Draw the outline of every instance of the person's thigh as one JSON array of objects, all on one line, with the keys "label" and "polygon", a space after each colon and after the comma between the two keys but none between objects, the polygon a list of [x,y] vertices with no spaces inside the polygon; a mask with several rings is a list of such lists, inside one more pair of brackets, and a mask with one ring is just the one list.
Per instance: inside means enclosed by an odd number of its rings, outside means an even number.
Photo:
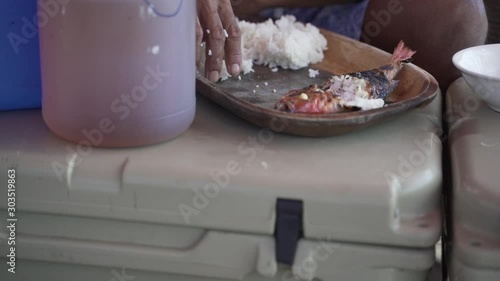
[{"label": "person's thigh", "polygon": [[366,11],[362,31],[361,40],[391,53],[400,40],[404,40],[407,45],[417,51],[414,62],[432,74],[438,81],[443,89],[447,88],[449,84],[459,77],[460,73],[455,68],[452,63],[452,56],[460,50],[471,46],[483,44],[485,42],[488,27],[483,0],[422,0],[418,1],[406,0],[371,0]]}]

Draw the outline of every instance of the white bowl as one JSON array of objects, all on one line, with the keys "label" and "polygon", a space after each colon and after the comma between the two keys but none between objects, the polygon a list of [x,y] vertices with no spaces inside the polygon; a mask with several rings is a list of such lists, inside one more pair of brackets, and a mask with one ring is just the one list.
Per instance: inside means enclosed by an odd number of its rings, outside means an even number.
[{"label": "white bowl", "polygon": [[458,52],[453,57],[453,64],[461,71],[463,76],[467,83],[480,99],[484,100],[493,110],[500,112],[500,44],[493,44],[489,45],[484,45],[468,48]]}]

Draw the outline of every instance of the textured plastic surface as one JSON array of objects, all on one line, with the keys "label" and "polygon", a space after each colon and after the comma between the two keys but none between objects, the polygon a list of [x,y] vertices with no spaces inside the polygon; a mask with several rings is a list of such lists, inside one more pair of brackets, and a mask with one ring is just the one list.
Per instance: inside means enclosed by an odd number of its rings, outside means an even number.
[{"label": "textured plastic surface", "polygon": [[[254,272],[264,276],[274,276],[277,271],[277,264],[274,257],[274,241],[272,237],[209,231],[191,245],[181,249],[177,247],[145,246],[129,243],[105,242],[99,242],[82,239],[68,239],[57,237],[50,237],[34,234],[23,235],[22,231],[16,234],[17,245],[18,271],[21,270],[22,259],[74,264],[104,266],[144,270],[144,271],[170,273],[206,277],[224,278],[238,280],[249,274]],[[0,247],[3,253],[7,251],[6,238],[5,234],[0,234],[2,243]],[[138,239],[147,240],[147,236],[141,235]],[[395,266],[400,266],[396,262]]]},{"label": "textured plastic surface", "polygon": [[[240,120],[201,97],[198,103],[199,111],[192,127],[182,136],[166,144],[126,150],[93,149],[68,143],[54,136],[44,125],[39,110],[0,113],[0,126],[5,134],[0,140],[0,169],[16,167],[21,186],[17,193],[19,210],[25,211],[147,222],[270,235],[274,232],[276,215],[275,211],[277,198],[298,199],[304,202],[304,238],[411,247],[432,248],[438,240],[441,230],[439,200],[442,177],[441,170],[441,145],[435,131],[440,127],[440,99],[436,99],[430,106],[388,123],[365,131],[336,138],[312,139],[286,136],[259,129]],[[7,174],[0,174],[0,180],[6,181]],[[1,201],[0,206],[5,208],[6,202]]]},{"label": "textured plastic surface", "polygon": [[452,258],[449,273],[452,277],[448,280],[461,281],[498,281],[500,274],[500,270],[492,268],[484,268],[471,266],[463,263],[456,256]]},{"label": "textured plastic surface", "polygon": [[38,30],[35,24],[37,9],[37,0],[2,0],[0,7],[0,36],[2,39],[0,42],[0,111],[7,110],[33,108],[37,108],[41,106],[41,82],[39,49]]},{"label": "textured plastic surface", "polygon": [[[62,280],[81,281],[95,280],[116,281],[227,281],[231,279],[214,278],[171,274],[154,272],[141,271],[120,267],[103,267],[41,262],[24,260],[22,263],[24,269],[15,274],[6,275],[5,271],[0,272],[0,279],[8,281],[25,281],[29,280],[46,281]],[[422,281],[426,280],[431,281],[442,281],[437,277],[431,276],[427,279],[427,273],[416,271],[408,271],[387,269],[377,269],[375,272],[366,270],[362,271],[356,268],[351,268],[342,274],[336,274],[334,279],[314,279],[314,281],[346,280],[367,281]],[[278,272],[274,278],[265,277],[255,273],[247,275],[242,281],[269,281],[300,280],[295,277],[289,268],[284,268]]]},{"label": "textured plastic surface", "polygon": [[[264,277],[274,280],[295,280],[295,276],[305,280],[325,280],[385,281],[389,280],[408,281],[425,281],[434,262],[432,250],[401,249],[320,241],[301,241],[294,266],[279,270],[274,258],[274,240],[270,237],[208,231],[198,242],[184,249],[172,249],[161,247],[147,247],[116,243],[96,243],[91,241],[59,238],[48,238],[40,236],[18,234],[17,256],[19,267],[15,276],[2,270],[0,277],[8,275],[10,280],[32,280],[33,276],[37,276],[36,280],[59,280],[61,276],[72,275],[71,280],[82,280],[78,273],[82,268],[74,265],[89,265],[113,268],[120,273],[123,268],[133,276],[151,276],[147,280],[155,280],[161,276],[165,280],[183,280],[181,276],[174,278],[173,274],[190,275],[184,280],[265,280]],[[109,280],[114,277],[111,269],[93,268],[94,273],[101,271],[102,276],[110,276],[105,279],[87,279],[91,280]],[[4,251],[7,243],[1,243],[0,250]],[[45,261],[41,266],[32,261]],[[84,275],[93,273],[91,269]],[[3,256],[0,261],[5,262]],[[61,263],[59,266],[52,263]]]},{"label": "textured plastic surface", "polygon": [[[485,103],[478,100],[462,77],[450,86],[447,95],[447,107],[452,110],[448,115],[451,123],[450,136],[451,153],[453,173],[453,240],[452,244],[453,266],[450,280],[470,281],[497,280],[500,275],[500,175],[499,171],[500,161],[500,129],[499,122],[500,114],[490,109]],[[496,279],[491,279],[496,275]]]}]

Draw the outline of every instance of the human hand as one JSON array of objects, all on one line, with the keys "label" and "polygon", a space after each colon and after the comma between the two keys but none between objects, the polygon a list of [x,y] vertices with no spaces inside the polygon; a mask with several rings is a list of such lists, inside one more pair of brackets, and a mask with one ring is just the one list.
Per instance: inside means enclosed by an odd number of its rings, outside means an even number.
[{"label": "human hand", "polygon": [[241,49],[241,32],[235,17],[230,0],[197,0],[197,30],[196,34],[197,40],[197,58],[196,63],[199,67],[201,58],[201,49],[200,45],[204,40],[206,44],[205,74],[210,81],[217,82],[220,78],[223,59],[225,59],[228,72],[233,76],[237,76],[241,71],[242,58]]}]

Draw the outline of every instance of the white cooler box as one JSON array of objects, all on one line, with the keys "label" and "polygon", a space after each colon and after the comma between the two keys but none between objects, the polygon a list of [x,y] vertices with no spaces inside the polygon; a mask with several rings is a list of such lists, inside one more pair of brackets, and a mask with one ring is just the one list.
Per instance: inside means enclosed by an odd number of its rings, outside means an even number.
[{"label": "white cooler box", "polygon": [[[442,183],[440,129],[441,98],[437,98],[431,105],[369,129],[340,137],[311,139],[277,134],[253,126],[228,113],[204,98],[199,97],[197,117],[191,128],[182,136],[168,143],[136,149],[96,149],[85,151],[56,137],[48,131],[38,110],[0,113],[0,182],[6,186],[8,168],[16,169],[16,274],[7,273],[6,261],[8,232],[5,219],[0,221],[1,280],[82,280],[122,281],[171,280],[199,281],[240,280],[251,281],[280,280],[424,281],[435,261],[434,245],[439,239],[441,230],[440,197]],[[0,200],[0,212],[6,214],[7,200]],[[1,197],[5,198],[7,190],[3,189]]]},{"label": "white cooler box", "polygon": [[500,125],[500,114],[492,110],[483,102],[479,101],[462,77],[449,88],[447,96],[447,106],[451,109],[450,114],[451,121],[450,138],[453,178],[452,207],[453,211],[452,222],[452,231],[450,281],[500,281]]}]

